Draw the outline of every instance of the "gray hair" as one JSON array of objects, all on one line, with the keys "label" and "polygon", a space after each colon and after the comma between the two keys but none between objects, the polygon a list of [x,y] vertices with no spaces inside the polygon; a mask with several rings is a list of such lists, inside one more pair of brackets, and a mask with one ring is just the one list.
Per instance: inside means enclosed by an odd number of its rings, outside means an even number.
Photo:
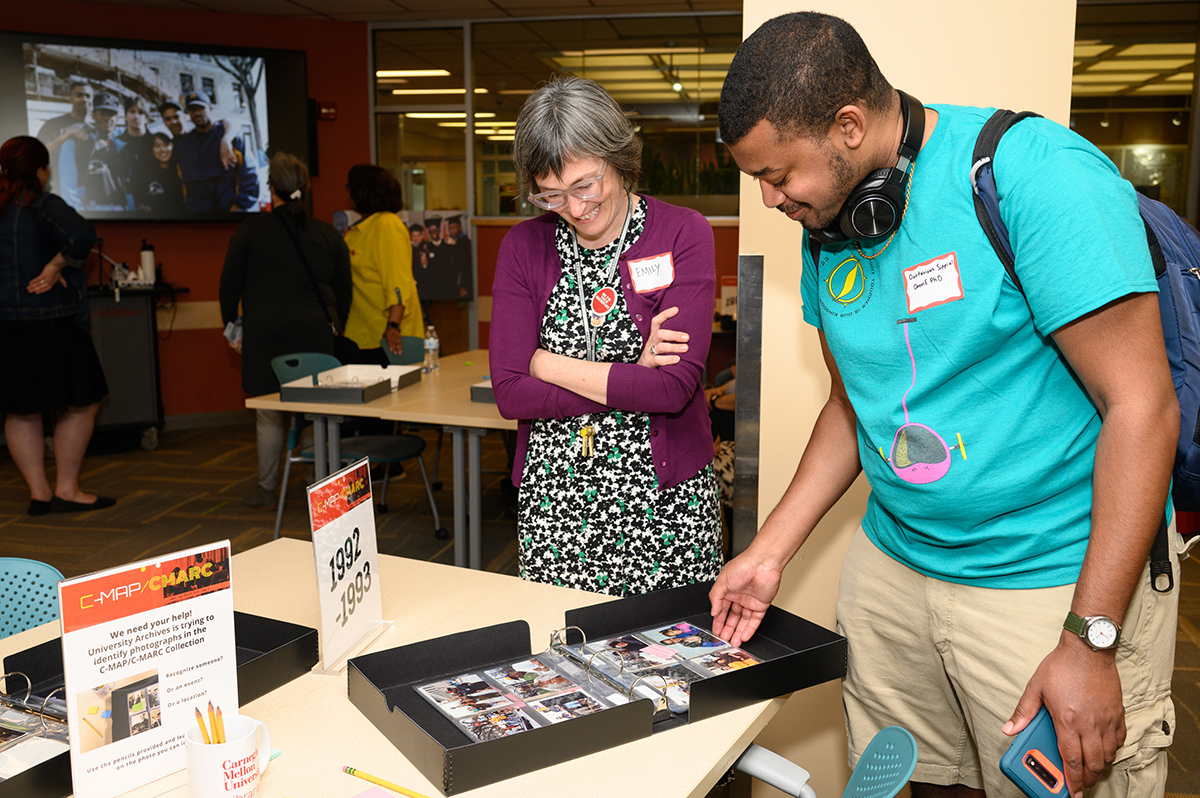
[{"label": "gray hair", "polygon": [[513,160],[521,182],[529,193],[537,193],[536,178],[552,173],[560,178],[566,162],[583,157],[600,157],[618,171],[626,187],[634,191],[640,178],[642,142],[618,103],[596,82],[583,78],[559,75],[532,93],[523,105],[516,124],[513,146]]},{"label": "gray hair", "polygon": [[308,168],[299,158],[284,152],[277,152],[270,159],[268,182],[275,192],[291,211],[301,213],[305,210],[307,201],[311,199],[311,185]]}]

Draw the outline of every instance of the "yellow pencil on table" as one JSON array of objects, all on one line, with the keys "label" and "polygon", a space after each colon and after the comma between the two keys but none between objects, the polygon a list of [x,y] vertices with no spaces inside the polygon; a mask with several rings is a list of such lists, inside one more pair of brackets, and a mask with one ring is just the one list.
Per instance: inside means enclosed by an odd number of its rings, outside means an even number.
[{"label": "yellow pencil on table", "polygon": [[195,713],[201,736],[204,744],[210,744],[211,740],[205,725],[204,718],[199,708],[195,708]]},{"label": "yellow pencil on table", "polygon": [[409,790],[400,786],[371,775],[367,774],[348,766],[344,766],[343,771],[348,774],[365,780],[387,789],[397,792],[410,798],[428,798],[428,796]]},{"label": "yellow pencil on table", "polygon": [[95,732],[102,737],[105,735],[101,732],[92,724],[88,721],[86,717],[81,717],[81,719]]},{"label": "yellow pencil on table", "polygon": [[215,742],[221,743],[225,743],[226,739],[223,720],[223,715],[219,705],[215,711],[215,725],[214,730]]}]

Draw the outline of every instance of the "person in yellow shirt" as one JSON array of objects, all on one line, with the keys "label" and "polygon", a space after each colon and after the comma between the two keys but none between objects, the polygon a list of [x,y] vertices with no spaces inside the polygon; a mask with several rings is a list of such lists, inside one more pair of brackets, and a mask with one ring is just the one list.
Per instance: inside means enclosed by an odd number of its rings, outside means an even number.
[{"label": "person in yellow shirt", "polygon": [[402,206],[401,186],[393,175],[381,167],[369,164],[359,164],[350,168],[347,187],[354,208],[363,218],[347,230],[344,238],[349,249],[353,284],[353,297],[344,335],[358,346],[361,354],[357,362],[387,365],[387,358],[380,342],[385,338],[391,351],[398,354],[402,348],[402,336],[424,336],[424,322],[412,270],[412,248],[408,229],[397,215]]}]

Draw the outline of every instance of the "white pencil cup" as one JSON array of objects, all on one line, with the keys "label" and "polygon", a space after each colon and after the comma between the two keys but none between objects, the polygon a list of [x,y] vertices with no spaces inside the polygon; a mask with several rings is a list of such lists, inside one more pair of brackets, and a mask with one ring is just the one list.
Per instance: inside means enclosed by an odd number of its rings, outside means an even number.
[{"label": "white pencil cup", "polygon": [[260,779],[269,762],[271,749],[269,731],[262,722],[242,715],[224,715],[225,743],[204,744],[198,725],[191,726],[186,733],[186,756],[188,783],[190,798],[256,798],[260,793]]}]

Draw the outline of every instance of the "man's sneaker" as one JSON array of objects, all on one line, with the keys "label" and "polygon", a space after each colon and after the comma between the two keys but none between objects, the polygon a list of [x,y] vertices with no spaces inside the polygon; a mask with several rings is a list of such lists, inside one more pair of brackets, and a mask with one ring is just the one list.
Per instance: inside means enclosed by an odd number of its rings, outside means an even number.
[{"label": "man's sneaker", "polygon": [[258,508],[273,507],[277,505],[278,501],[275,493],[259,486],[255,491],[243,499],[243,504],[249,507]]}]

